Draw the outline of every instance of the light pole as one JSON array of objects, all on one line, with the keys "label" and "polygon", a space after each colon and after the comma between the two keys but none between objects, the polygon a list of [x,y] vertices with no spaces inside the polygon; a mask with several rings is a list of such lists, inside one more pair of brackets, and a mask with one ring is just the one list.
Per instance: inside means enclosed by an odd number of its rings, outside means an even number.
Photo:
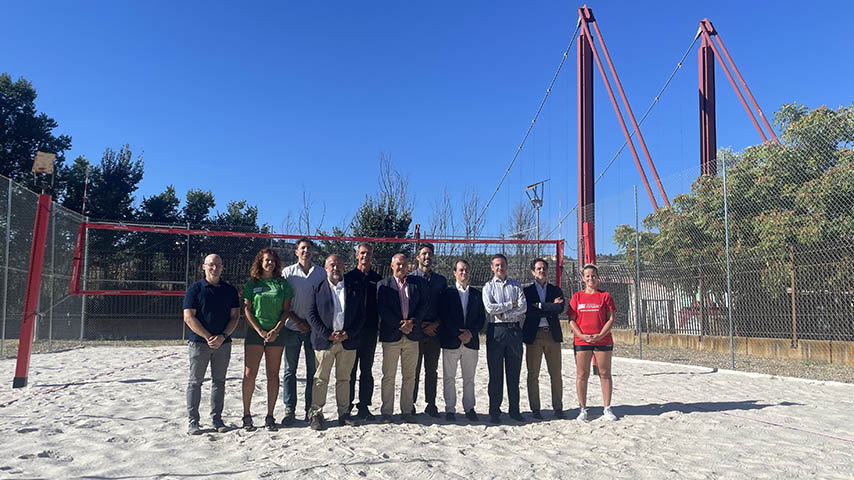
[{"label": "light pole", "polygon": [[536,254],[538,257],[540,254],[540,209],[543,204],[544,183],[551,179],[547,179],[527,186],[524,191],[530,200],[532,205],[536,211],[536,233],[537,237]]}]

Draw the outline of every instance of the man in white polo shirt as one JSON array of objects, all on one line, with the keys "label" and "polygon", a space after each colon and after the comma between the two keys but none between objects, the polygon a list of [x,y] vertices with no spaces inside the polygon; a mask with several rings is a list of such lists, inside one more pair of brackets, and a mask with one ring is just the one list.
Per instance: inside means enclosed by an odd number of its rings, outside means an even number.
[{"label": "man in white polo shirt", "polygon": [[283,401],[285,405],[285,415],[282,421],[283,427],[294,423],[297,400],[296,372],[298,367],[300,351],[304,347],[305,355],[306,381],[305,388],[305,418],[308,422],[312,396],[312,388],[316,366],[315,355],[310,338],[311,330],[308,318],[313,301],[315,287],[327,278],[325,270],[312,263],[313,247],[312,241],[304,237],[297,241],[296,255],[298,262],[283,269],[282,275],[288,281],[294,292],[290,315],[280,334],[285,336],[283,387]]}]

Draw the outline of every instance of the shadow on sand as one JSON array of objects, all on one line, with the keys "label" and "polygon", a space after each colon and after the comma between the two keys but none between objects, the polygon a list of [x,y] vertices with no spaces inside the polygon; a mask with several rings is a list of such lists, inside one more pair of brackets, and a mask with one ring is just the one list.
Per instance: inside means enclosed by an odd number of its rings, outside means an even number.
[{"label": "shadow on sand", "polygon": [[747,400],[743,401],[707,402],[682,403],[684,402],[654,403],[640,405],[618,405],[614,407],[614,412],[621,416],[636,416],[640,415],[655,416],[671,412],[690,413],[703,412],[707,413],[712,412],[743,411],[759,410],[764,408],[776,406],[790,406],[803,405],[798,403],[788,402],[784,402],[773,404],[758,403],[758,400]]}]

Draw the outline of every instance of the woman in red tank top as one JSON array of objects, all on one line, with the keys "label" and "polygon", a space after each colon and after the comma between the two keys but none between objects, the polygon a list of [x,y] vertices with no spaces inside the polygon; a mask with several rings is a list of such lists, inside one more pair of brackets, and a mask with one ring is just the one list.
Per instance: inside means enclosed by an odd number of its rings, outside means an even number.
[{"label": "woman in red tank top", "polygon": [[586,421],[588,417],[586,402],[587,389],[591,359],[595,356],[599,372],[604,407],[603,418],[610,420],[617,420],[610,407],[612,388],[611,370],[613,347],[613,342],[610,330],[615,320],[616,309],[610,294],[598,289],[600,281],[597,266],[589,264],[584,266],[582,273],[585,289],[574,294],[569,304],[567,314],[570,320],[570,326],[574,333],[574,348],[576,360],[576,388],[580,411],[576,420]]}]

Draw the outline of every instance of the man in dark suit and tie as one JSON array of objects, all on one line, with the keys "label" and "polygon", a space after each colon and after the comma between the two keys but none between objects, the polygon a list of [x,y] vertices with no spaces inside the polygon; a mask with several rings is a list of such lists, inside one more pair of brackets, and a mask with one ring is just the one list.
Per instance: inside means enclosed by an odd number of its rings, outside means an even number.
[{"label": "man in dark suit and tie", "polygon": [[478,357],[479,343],[479,333],[485,323],[486,317],[480,291],[469,286],[470,276],[470,267],[468,261],[460,259],[456,262],[454,270],[455,285],[444,290],[439,303],[439,335],[442,349],[443,367],[443,391],[445,404],[446,420],[455,421],[456,397],[456,377],[457,365],[461,365],[463,384],[462,406],[467,419],[474,421],[479,420],[475,411],[475,393],[474,380]]},{"label": "man in dark suit and tie", "polygon": [[529,401],[534,418],[541,419],[538,379],[543,355],[546,360],[547,369],[550,377],[552,406],[556,418],[563,418],[562,397],[561,356],[561,344],[563,337],[558,316],[565,307],[562,289],[547,282],[548,264],[543,258],[537,258],[531,264],[531,272],[535,281],[524,289],[527,306],[523,328],[523,341],[526,345],[527,385]]},{"label": "man in dark suit and tie", "polygon": [[403,422],[416,423],[413,411],[413,394],[415,383],[415,374],[419,351],[419,342],[422,336],[421,323],[424,317],[426,308],[426,294],[423,283],[419,278],[408,274],[408,262],[405,254],[399,253],[392,257],[391,265],[393,276],[381,280],[377,286],[377,303],[380,320],[379,339],[382,344],[383,356],[381,391],[382,402],[381,411],[383,423],[391,423],[393,410],[395,378],[399,359],[401,366],[402,384],[400,398],[400,405]]},{"label": "man in dark suit and tie", "polygon": [[312,389],[312,401],[310,411],[310,429],[319,430],[325,428],[322,412],[326,399],[329,380],[334,363],[336,370],[336,399],[339,425],[356,425],[349,413],[349,399],[350,375],[355,361],[359,335],[365,320],[364,284],[360,282],[346,282],[343,278],[344,263],[338,255],[333,254],[327,257],[325,264],[327,279],[319,284],[314,291],[314,298],[309,311],[308,320],[311,325],[312,341],[314,348],[317,368]]}]

